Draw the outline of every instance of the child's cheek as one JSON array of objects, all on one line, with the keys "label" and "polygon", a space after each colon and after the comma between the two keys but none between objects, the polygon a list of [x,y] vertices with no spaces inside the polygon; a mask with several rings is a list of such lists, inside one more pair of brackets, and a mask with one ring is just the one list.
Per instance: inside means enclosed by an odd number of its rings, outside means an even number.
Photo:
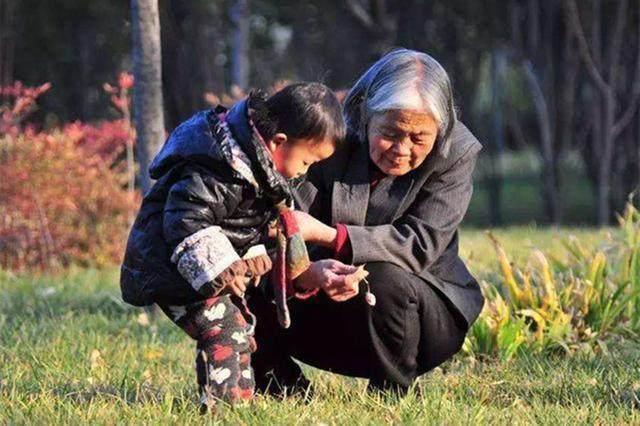
[{"label": "child's cheek", "polygon": [[285,161],[282,168],[281,173],[284,177],[289,178],[295,177],[296,173],[295,172],[295,167],[292,163],[291,161]]}]

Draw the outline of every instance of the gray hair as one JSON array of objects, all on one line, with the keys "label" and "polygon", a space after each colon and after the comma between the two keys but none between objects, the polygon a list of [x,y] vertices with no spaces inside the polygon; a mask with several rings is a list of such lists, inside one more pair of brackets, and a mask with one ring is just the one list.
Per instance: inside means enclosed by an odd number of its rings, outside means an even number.
[{"label": "gray hair", "polygon": [[356,135],[360,141],[366,141],[367,127],[372,115],[390,110],[404,109],[423,110],[431,114],[438,126],[439,149],[446,156],[449,149],[448,137],[456,120],[456,115],[450,78],[442,66],[433,58],[425,53],[406,49],[398,49],[388,53],[376,62],[362,75],[349,92],[345,100],[344,113],[348,131],[351,135]]}]

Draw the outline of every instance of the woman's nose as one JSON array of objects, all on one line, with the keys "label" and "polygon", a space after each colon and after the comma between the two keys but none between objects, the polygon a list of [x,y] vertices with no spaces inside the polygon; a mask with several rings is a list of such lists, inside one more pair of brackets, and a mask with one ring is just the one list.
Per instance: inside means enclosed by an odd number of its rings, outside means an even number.
[{"label": "woman's nose", "polygon": [[412,144],[409,138],[405,138],[398,141],[394,144],[394,150],[393,152],[397,155],[401,156],[405,156],[410,155],[411,151],[411,146]]}]

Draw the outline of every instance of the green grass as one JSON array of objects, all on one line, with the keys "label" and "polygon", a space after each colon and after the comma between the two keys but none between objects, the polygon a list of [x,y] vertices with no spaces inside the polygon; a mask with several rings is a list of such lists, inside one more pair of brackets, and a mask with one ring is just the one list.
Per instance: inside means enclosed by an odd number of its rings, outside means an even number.
[{"label": "green grass", "polygon": [[[507,363],[467,358],[461,355],[422,378],[407,398],[401,400],[368,395],[365,391],[366,382],[307,369],[317,389],[316,395],[309,404],[294,399],[283,403],[261,396],[248,406],[223,407],[217,415],[204,418],[198,416],[192,367],[194,352],[192,342],[179,330],[161,316],[147,324],[139,322],[140,311],[126,306],[119,299],[116,269],[102,271],[72,270],[58,277],[15,276],[0,273],[0,423],[57,424],[80,423],[103,424],[211,422],[229,424],[370,424],[392,423],[427,424],[538,424],[640,424],[640,341],[616,340],[609,342],[609,355],[566,358],[545,356],[521,357]],[[572,232],[589,242],[607,238],[608,231],[514,228],[495,232],[514,259],[524,259],[532,247],[561,252],[556,236]],[[481,231],[463,229],[461,251],[469,260],[470,268],[481,278],[490,277],[496,269],[492,248]]]}]

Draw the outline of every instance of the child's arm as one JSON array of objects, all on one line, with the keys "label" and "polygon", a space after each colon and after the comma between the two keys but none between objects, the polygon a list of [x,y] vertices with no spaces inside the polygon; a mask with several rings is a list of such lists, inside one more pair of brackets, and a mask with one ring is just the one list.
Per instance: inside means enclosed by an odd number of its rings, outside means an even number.
[{"label": "child's arm", "polygon": [[206,297],[213,297],[225,287],[240,296],[244,293],[247,270],[247,265],[237,254],[230,242],[217,225],[232,214],[241,200],[242,186],[231,182],[222,182],[209,174],[194,171],[187,174],[170,188],[163,214],[163,229],[164,237],[173,253],[171,261],[175,263],[178,270],[197,292]]},{"label": "child's arm", "polygon": [[232,215],[241,200],[242,194],[242,186],[236,183],[222,182],[209,174],[205,174],[194,171],[186,175],[171,187],[164,207],[163,226],[164,238],[173,250],[182,241],[189,236],[207,227],[219,225],[222,220]]}]

